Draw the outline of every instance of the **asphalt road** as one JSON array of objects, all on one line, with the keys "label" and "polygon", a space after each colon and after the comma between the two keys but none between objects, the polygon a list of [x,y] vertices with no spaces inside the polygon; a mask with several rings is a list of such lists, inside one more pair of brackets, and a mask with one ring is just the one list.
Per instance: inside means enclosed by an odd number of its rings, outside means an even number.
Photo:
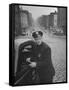
[{"label": "asphalt road", "polygon": [[44,35],[44,39],[43,37],[44,42],[46,42],[51,48],[52,56],[52,60],[55,70],[56,73],[55,74],[54,79],[53,77],[53,82],[65,82],[66,80],[66,37],[64,36],[59,36],[61,37],[57,36],[49,36],[51,35],[47,36],[49,35]]}]

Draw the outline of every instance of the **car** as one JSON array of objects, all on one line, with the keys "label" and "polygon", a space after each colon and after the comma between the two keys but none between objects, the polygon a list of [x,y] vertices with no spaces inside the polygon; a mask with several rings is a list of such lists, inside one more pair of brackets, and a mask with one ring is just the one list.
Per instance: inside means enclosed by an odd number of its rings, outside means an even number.
[{"label": "car", "polygon": [[17,66],[18,56],[19,46],[23,43],[31,40],[33,39],[27,38],[20,37],[14,40],[15,53],[15,69],[14,73],[16,74],[17,70]]}]

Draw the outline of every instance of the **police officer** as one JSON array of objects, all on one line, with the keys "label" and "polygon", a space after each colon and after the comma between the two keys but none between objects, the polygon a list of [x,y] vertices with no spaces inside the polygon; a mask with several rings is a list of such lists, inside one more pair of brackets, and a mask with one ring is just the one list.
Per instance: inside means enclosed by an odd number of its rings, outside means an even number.
[{"label": "police officer", "polygon": [[[32,84],[38,84],[36,83],[40,84],[53,83],[52,81],[53,79],[54,74],[55,76],[55,71],[52,63],[51,56],[51,49],[47,44],[42,41],[43,33],[42,31],[37,31],[32,33],[32,37],[34,38],[34,41],[30,41],[26,42],[25,43],[20,45],[19,54],[19,60],[18,64],[19,64],[20,64],[20,65],[18,65],[19,72],[21,67],[21,62],[22,63],[24,63],[24,64],[29,66],[32,70],[29,74],[28,77],[29,78],[25,80],[27,81]],[[26,81],[25,85],[27,83]],[[32,76],[32,80],[31,78]]]},{"label": "police officer", "polygon": [[33,50],[34,54],[33,53],[35,61],[30,64],[31,67],[36,67],[37,71],[39,75],[40,83],[52,83],[53,77],[55,75],[55,71],[52,63],[51,56],[51,49],[47,44],[42,41],[42,38],[43,34],[41,31],[37,31],[32,34],[32,35],[36,44],[35,47],[34,52]]}]

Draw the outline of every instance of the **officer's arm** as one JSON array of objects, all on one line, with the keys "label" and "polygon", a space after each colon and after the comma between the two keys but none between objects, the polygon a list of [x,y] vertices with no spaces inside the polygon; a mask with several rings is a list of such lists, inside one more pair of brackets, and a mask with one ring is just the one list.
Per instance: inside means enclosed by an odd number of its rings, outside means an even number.
[{"label": "officer's arm", "polygon": [[41,67],[46,66],[44,67],[50,70],[49,73],[50,71],[52,75],[55,75],[55,71],[52,63],[51,56],[51,50],[52,49],[48,48],[47,47],[46,52],[45,54],[45,50],[42,56],[43,59],[37,62],[37,67]]}]

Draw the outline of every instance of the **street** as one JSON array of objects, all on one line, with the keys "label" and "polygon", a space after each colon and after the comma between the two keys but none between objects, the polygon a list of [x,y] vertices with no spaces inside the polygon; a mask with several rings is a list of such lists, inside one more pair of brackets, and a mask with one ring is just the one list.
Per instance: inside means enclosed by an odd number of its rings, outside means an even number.
[{"label": "street", "polygon": [[56,73],[55,74],[54,79],[53,77],[53,82],[65,82],[66,80],[66,37],[64,36],[59,36],[61,37],[57,36],[51,36],[45,35],[43,39],[45,43],[46,42],[51,48],[52,56],[52,60],[55,70]]}]

